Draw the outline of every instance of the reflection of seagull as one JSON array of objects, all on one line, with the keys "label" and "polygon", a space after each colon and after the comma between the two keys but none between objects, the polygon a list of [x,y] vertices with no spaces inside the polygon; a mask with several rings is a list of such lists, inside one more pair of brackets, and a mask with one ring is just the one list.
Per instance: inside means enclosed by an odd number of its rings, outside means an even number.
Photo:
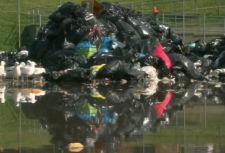
[{"label": "reflection of seagull", "polygon": [[37,89],[24,88],[20,89],[13,89],[12,92],[12,98],[15,103],[17,107],[20,106],[20,103],[35,103],[36,101],[36,96],[41,96],[45,95],[45,91],[43,90]]},{"label": "reflection of seagull", "polygon": [[21,92],[17,89],[13,89],[12,94],[12,100],[15,102],[16,106],[19,106],[20,101],[21,97]]},{"label": "reflection of seagull", "polygon": [[24,88],[25,89],[20,89],[21,95],[22,98],[21,98],[20,102],[33,103],[37,102],[36,101],[35,97],[37,96],[41,96],[45,95],[45,91],[43,90],[38,89],[34,89]]},{"label": "reflection of seagull", "polygon": [[45,95],[46,92],[43,90],[38,89],[34,89],[33,92],[35,95],[36,96],[41,96]]},{"label": "reflection of seagull", "polygon": [[35,95],[34,93],[30,93],[24,92],[26,93],[21,92],[21,98],[20,102],[31,103],[35,103],[36,102]]},{"label": "reflection of seagull", "polygon": [[1,61],[0,66],[0,75],[1,77],[5,77],[6,76],[5,69],[5,62],[3,61]]},{"label": "reflection of seagull", "polygon": [[36,63],[32,62],[29,60],[27,61],[27,65],[23,67],[21,67],[20,71],[21,69],[21,76],[23,77],[27,77],[27,78],[31,76],[34,72],[35,67]]},{"label": "reflection of seagull", "polygon": [[5,103],[5,91],[6,87],[4,86],[0,88],[0,101],[1,103]]}]

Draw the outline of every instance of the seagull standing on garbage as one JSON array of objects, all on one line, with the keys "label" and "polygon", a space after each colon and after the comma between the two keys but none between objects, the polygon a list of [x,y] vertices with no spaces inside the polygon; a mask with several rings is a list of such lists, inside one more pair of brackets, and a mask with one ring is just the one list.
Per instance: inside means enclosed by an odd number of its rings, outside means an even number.
[{"label": "seagull standing on garbage", "polygon": [[29,60],[27,61],[27,65],[20,68],[21,72],[21,74],[22,78],[26,77],[27,78],[31,76],[34,72],[36,63]]}]

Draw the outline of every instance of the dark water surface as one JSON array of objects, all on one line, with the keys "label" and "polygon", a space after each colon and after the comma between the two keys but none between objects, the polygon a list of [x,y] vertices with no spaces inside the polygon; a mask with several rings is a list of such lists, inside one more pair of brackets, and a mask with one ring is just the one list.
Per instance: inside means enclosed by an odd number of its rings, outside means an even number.
[{"label": "dark water surface", "polygon": [[38,85],[25,85],[18,87],[7,84],[1,83],[0,126],[0,152],[9,153],[19,152],[23,153],[27,152],[56,153],[72,152],[95,153],[225,153],[225,147],[225,86],[221,84],[194,82],[189,84],[180,84],[151,83],[147,86],[142,83],[119,84],[111,83],[104,85],[93,86],[76,83],[65,83]]}]

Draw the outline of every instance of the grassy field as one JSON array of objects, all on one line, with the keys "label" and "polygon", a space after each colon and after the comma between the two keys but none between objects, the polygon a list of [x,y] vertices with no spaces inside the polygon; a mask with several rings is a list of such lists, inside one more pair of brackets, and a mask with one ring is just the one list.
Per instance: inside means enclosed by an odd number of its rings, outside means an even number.
[{"label": "grassy field", "polygon": [[[2,0],[0,6],[1,10],[0,11],[0,50],[13,50],[18,48],[18,40],[19,36],[18,35],[19,28],[18,21],[18,8],[20,8],[21,22],[21,45],[23,45],[30,42],[31,40],[25,27],[30,23],[32,23],[28,17],[28,12],[32,16],[33,14],[42,13],[46,16],[50,15],[50,13],[56,9],[58,5],[68,2],[65,0],[40,0],[36,1],[26,0]],[[151,15],[154,6],[158,6],[160,13],[167,12],[179,12],[183,10],[183,5],[182,1],[176,1],[170,2],[170,0],[166,1],[158,0],[159,1],[151,0],[147,1],[147,0],[142,1],[138,0],[134,1],[127,0],[119,1],[123,5],[132,9],[146,13],[150,13]],[[223,6],[225,6],[225,1],[221,1],[216,2],[211,0],[189,0],[185,2],[185,6],[184,11],[191,13],[205,13],[208,15],[225,15]],[[70,1],[80,5],[81,0],[72,0]],[[111,2],[119,2],[117,0],[105,0]],[[205,7],[211,7],[207,9],[198,9]],[[39,12],[33,12],[35,11],[41,11]]]}]

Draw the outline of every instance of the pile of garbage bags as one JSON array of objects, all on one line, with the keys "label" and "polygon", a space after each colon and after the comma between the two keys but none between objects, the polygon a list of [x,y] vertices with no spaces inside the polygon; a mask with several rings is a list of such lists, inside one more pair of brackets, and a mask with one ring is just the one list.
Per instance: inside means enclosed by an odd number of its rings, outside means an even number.
[{"label": "pile of garbage bags", "polygon": [[149,75],[140,69],[145,66],[152,66],[157,69],[157,74],[159,78],[175,76],[175,78],[194,79],[201,80],[206,78],[205,76],[209,74],[211,69],[224,68],[223,59],[224,57],[222,52],[225,46],[225,37],[215,39],[207,43],[202,40],[199,40],[185,44],[183,43],[181,38],[168,26],[156,23],[154,20],[150,20],[142,14],[133,10],[121,6],[121,5],[108,2],[101,2],[105,9],[96,16],[91,12],[89,7],[72,3],[68,1],[56,9],[53,13],[49,15],[49,22],[41,26],[38,32],[36,40],[31,43],[28,49],[29,53],[27,59],[38,62],[50,72],[48,78],[53,81],[63,80],[72,81],[89,80],[95,78],[106,78],[118,80],[121,79],[138,79]]}]

